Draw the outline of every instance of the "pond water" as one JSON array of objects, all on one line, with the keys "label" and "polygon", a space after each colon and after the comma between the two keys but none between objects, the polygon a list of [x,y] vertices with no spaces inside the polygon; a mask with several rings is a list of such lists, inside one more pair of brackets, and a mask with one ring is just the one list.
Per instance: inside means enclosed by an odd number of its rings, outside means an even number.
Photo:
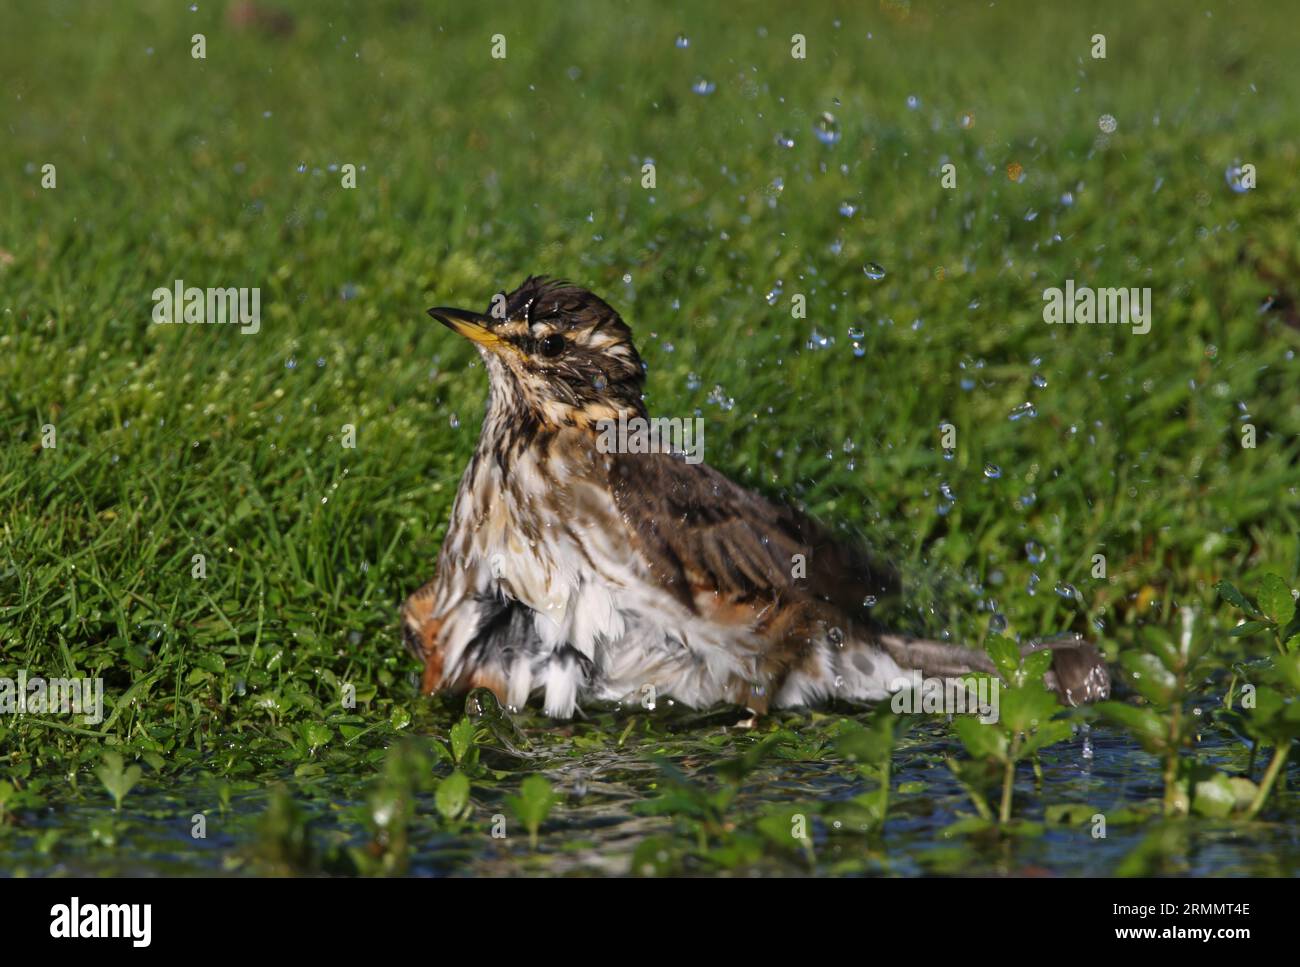
[{"label": "pond water", "polygon": [[[752,730],[725,726],[726,715],[703,716],[668,710],[648,717],[605,712],[586,722],[558,727],[535,715],[514,716],[521,744],[480,733],[480,765],[472,786],[472,812],[458,829],[441,820],[431,788],[415,789],[400,872],[421,875],[540,875],[629,874],[646,843],[664,841],[660,856],[669,872],[719,872],[804,875],[810,872],[887,875],[1294,875],[1300,871],[1300,826],[1292,822],[1231,823],[1194,818],[1170,821],[1126,815],[1161,796],[1160,765],[1122,733],[1094,723],[1041,753],[1041,781],[1027,764],[1018,770],[1015,797],[1018,833],[1007,836],[951,828],[975,809],[944,760],[963,754],[943,719],[915,720],[894,750],[888,818],[882,831],[863,834],[822,814],[877,786],[836,755],[824,738],[838,717],[785,714]],[[26,812],[4,831],[4,867],[9,874],[142,875],[355,872],[334,860],[350,851],[373,850],[374,793],[395,748],[429,740],[371,734],[354,746],[326,751],[307,768],[258,768],[254,775],[232,778],[204,768],[160,777],[147,772],[114,815],[110,798],[91,780],[47,794],[44,808]],[[680,815],[647,815],[644,804],[665,788],[664,761],[707,790],[723,785],[715,766],[778,728],[785,741],[743,778],[725,811],[729,824],[710,837],[710,860],[691,855],[698,842],[682,829]],[[729,861],[728,841],[754,817],[778,804],[808,805],[811,853],[737,846]],[[494,819],[502,822],[521,775],[545,774],[557,798],[532,850],[525,835],[491,836]],[[1236,773],[1248,769],[1248,752],[1236,739],[1214,727],[1209,711],[1197,751],[1202,761]],[[267,832],[276,797],[292,803],[297,817]],[[1295,815],[1296,795],[1285,788],[1265,816]],[[1070,823],[1042,821],[1053,804],[1078,804]],[[285,856],[296,841],[310,843],[311,858]],[[1104,836],[1094,836],[1096,814],[1107,817]],[[209,756],[212,767],[229,760],[218,747]],[[444,761],[430,770],[444,776],[452,767]],[[412,728],[437,730],[422,717]],[[201,813],[205,836],[192,835]]]}]

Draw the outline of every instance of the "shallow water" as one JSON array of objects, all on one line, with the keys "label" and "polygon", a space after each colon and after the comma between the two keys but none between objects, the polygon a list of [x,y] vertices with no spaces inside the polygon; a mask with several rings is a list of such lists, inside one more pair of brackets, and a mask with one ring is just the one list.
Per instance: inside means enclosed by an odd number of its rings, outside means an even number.
[{"label": "shallow water", "polygon": [[[893,753],[889,818],[879,835],[851,831],[810,811],[846,802],[876,786],[822,745],[784,745],[745,778],[726,813],[738,823],[778,803],[808,804],[813,858],[771,849],[729,867],[741,874],[1016,875],[1072,876],[1134,874],[1294,876],[1300,869],[1300,827],[1276,818],[1296,814],[1296,796],[1285,789],[1264,814],[1276,821],[1247,824],[1202,820],[1126,822],[1121,811],[1161,797],[1159,764],[1121,733],[1095,724],[1043,752],[1041,784],[1027,764],[1016,773],[1015,816],[1024,822],[1018,835],[966,834],[949,827],[976,811],[944,761],[963,752],[945,722],[934,719],[915,722]],[[204,770],[142,779],[118,813],[93,779],[48,795],[44,808],[24,813],[5,830],[3,869],[18,875],[232,875],[273,872],[348,872],[327,856],[365,847],[373,840],[366,822],[369,799],[393,740],[375,737],[369,747],[321,754],[319,767],[265,771],[249,779],[229,779]],[[584,725],[557,729],[535,715],[516,716],[533,748],[518,755],[489,740],[480,746],[485,772],[473,781],[473,813],[460,831],[450,831],[438,816],[432,791],[415,794],[404,872],[421,875],[625,874],[633,871],[633,853],[650,837],[672,837],[676,820],[637,809],[664,787],[660,756],[708,787],[720,783],[712,765],[739,752],[763,731],[705,725],[674,732],[701,719],[672,710],[639,719],[621,747],[615,741],[631,720],[612,713]],[[518,791],[518,778],[533,771],[545,774],[559,797],[532,851],[525,835],[490,836],[493,817],[509,814],[505,796]],[[287,865],[268,858],[264,816],[276,787],[286,790],[305,816],[315,859]],[[1201,760],[1235,772],[1245,771],[1249,757],[1238,741],[1215,727],[1208,712],[1198,751]],[[674,839],[675,872],[718,872],[718,867],[690,856],[691,836]],[[834,717],[788,715],[780,723],[796,738],[816,736]],[[1084,805],[1074,825],[1043,823],[1046,809],[1056,804]],[[206,814],[206,838],[191,835],[196,814]],[[1093,815],[1108,816],[1104,837],[1093,836]]]}]

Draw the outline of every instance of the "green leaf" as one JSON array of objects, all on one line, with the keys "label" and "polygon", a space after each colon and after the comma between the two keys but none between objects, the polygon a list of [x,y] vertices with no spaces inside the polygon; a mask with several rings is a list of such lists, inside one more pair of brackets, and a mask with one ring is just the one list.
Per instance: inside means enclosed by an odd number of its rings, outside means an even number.
[{"label": "green leaf", "polygon": [[1041,682],[1042,678],[1050,670],[1053,660],[1053,652],[1049,649],[1044,649],[1027,654],[1023,659],[1022,680],[1017,684],[1024,684],[1030,682]]},{"label": "green leaf", "polygon": [[1270,627],[1267,623],[1259,621],[1247,621],[1233,627],[1229,632],[1229,636],[1234,637],[1245,637],[1262,631]]},{"label": "green leaf", "polygon": [[1264,575],[1257,595],[1261,608],[1267,616],[1283,628],[1288,626],[1296,614],[1296,603],[1286,582],[1278,575],[1271,573]]},{"label": "green leaf", "polygon": [[449,822],[456,822],[467,810],[469,805],[470,781],[465,774],[457,770],[453,772],[439,783],[435,796],[435,805],[441,815]]},{"label": "green leaf", "polygon": [[1011,732],[1028,732],[1032,729],[1044,726],[1061,707],[1054,694],[1039,682],[1032,682],[1020,688],[1002,689],[999,712],[1002,726]]},{"label": "green leaf", "polygon": [[466,716],[450,729],[450,744],[454,761],[458,764],[462,763],[468,754],[475,746],[475,738],[476,728],[474,723]]},{"label": "green leaf", "polygon": [[1093,817],[1102,811],[1085,803],[1058,803],[1045,806],[1044,818],[1049,824],[1068,825],[1079,825],[1091,823]]},{"label": "green leaf", "polygon": [[[771,842],[785,849],[794,850],[807,850],[811,845],[811,834],[808,812],[802,809],[789,807],[780,807],[760,818],[755,824],[756,829]],[[802,838],[797,838],[795,834],[802,831]]]},{"label": "green leaf", "polygon": [[539,828],[549,814],[555,799],[550,782],[541,774],[531,774],[520,785],[520,795],[508,797],[508,801],[516,816],[528,831],[532,848],[536,848]]},{"label": "green leaf", "polygon": [[975,816],[964,816],[941,830],[940,835],[946,838],[985,833],[996,828],[996,824],[991,820]]},{"label": "green leaf", "polygon": [[314,751],[318,747],[326,744],[333,739],[334,734],[331,728],[321,723],[310,723],[300,725],[300,734],[310,750]]},{"label": "green leaf", "polygon": [[1176,678],[1155,655],[1133,651],[1125,651],[1120,658],[1121,663],[1129,673],[1131,686],[1149,701],[1158,706],[1164,707],[1169,705],[1173,699],[1177,685]]},{"label": "green leaf", "polygon": [[411,721],[411,714],[407,709],[401,706],[394,706],[390,713],[389,721],[390,727],[396,730],[401,730],[407,728]]},{"label": "green leaf", "polygon": [[1213,818],[1222,818],[1228,816],[1234,809],[1236,802],[1236,794],[1227,776],[1222,773],[1216,773],[1211,779],[1196,783],[1192,808],[1197,814]]},{"label": "green leaf", "polygon": [[835,741],[835,747],[839,754],[849,759],[871,765],[877,765],[890,758],[893,748],[893,715],[876,719],[871,728],[865,728],[855,723],[848,724]]},{"label": "green leaf", "polygon": [[1139,741],[1148,752],[1162,752],[1166,742],[1166,731],[1163,721],[1158,713],[1149,708],[1139,708],[1115,701],[1108,701],[1097,704],[1096,709],[1103,717],[1123,727]]},{"label": "green leaf", "polygon": [[1247,614],[1253,616],[1258,615],[1258,610],[1248,602],[1237,588],[1225,580],[1221,580],[1214,585],[1220,596]]},{"label": "green leaf", "polygon": [[1281,682],[1295,694],[1300,694],[1300,652],[1293,651],[1277,657],[1272,661],[1276,675],[1276,680]]},{"label": "green leaf", "polygon": [[1019,646],[1009,639],[1000,635],[992,635],[985,641],[985,650],[1004,680],[1011,681],[1021,664],[1021,658]]},{"label": "green leaf", "polygon": [[1234,796],[1234,809],[1239,810],[1245,810],[1252,804],[1258,791],[1258,786],[1252,781],[1244,777],[1230,777],[1229,786]]},{"label": "green leaf", "polygon": [[1073,734],[1073,728],[1070,722],[1063,720],[1057,721],[1053,720],[1041,724],[1037,729],[1022,745],[1020,750],[1023,758],[1036,753],[1047,746],[1070,739]]},{"label": "green leaf", "polygon": [[1007,753],[1008,738],[1006,733],[993,724],[983,725],[976,716],[959,716],[952,721],[953,729],[971,757],[976,758],[989,758],[1005,762]]},{"label": "green leaf", "polygon": [[138,781],[142,774],[139,766],[124,767],[122,756],[114,751],[103,753],[102,763],[94,772],[114,800],[116,811],[120,811],[122,802],[131,789]]}]

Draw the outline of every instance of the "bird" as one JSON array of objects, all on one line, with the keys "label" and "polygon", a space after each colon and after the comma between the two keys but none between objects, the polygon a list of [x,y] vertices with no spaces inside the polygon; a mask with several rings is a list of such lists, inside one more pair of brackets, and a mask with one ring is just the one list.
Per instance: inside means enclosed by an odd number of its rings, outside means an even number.
[{"label": "bird", "polygon": [[[878,702],[898,692],[915,673],[947,680],[995,668],[984,652],[957,644],[929,640],[879,627],[872,617],[875,602],[902,593],[896,568],[792,506],[747,489],[679,447],[611,445],[610,426],[650,419],[643,396],[646,371],[629,327],[607,302],[576,283],[531,275],[514,291],[496,293],[486,313],[438,306],[428,314],[476,346],[489,377],[489,394],[480,436],[457,491],[432,579],[405,599],[400,615],[403,643],[423,665],[421,692],[462,693],[485,687],[508,709],[520,710],[539,697],[544,715],[563,720],[597,704],[671,702],[698,709],[724,704],[744,707],[757,717],[779,708],[815,707],[836,700]],[[1096,647],[1078,635],[1022,645],[1022,652],[1053,651],[1044,683],[1072,705],[1108,697],[1111,679]]]}]

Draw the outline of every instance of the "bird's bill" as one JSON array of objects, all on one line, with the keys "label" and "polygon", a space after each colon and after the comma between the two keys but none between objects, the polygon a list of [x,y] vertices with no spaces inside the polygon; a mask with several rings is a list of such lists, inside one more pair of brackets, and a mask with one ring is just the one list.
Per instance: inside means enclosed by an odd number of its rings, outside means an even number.
[{"label": "bird's bill", "polygon": [[479,344],[487,346],[495,346],[501,343],[501,339],[491,331],[489,319],[486,315],[457,308],[435,307],[427,310],[430,315],[458,334]]}]

